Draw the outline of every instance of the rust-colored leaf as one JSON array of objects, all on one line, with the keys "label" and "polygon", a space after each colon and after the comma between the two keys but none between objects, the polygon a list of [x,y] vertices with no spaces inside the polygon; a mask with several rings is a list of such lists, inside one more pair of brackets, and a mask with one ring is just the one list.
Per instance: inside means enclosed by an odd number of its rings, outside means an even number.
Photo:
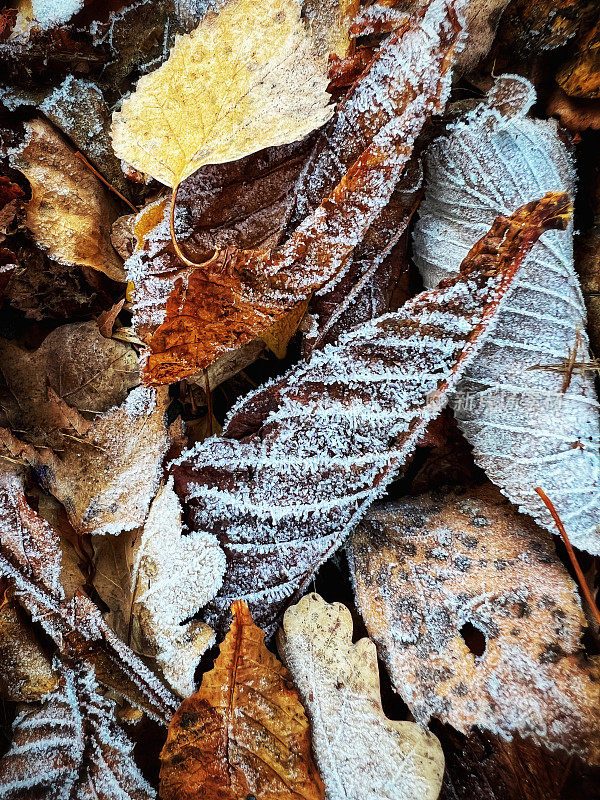
[{"label": "rust-colored leaf", "polygon": [[288,671],[264,645],[264,634],[253,622],[247,605],[240,600],[232,605],[233,621],[213,670],[205,674],[200,690],[182,704],[170,723],[167,741],[161,755],[161,797],[165,800],[236,800],[253,796],[259,800],[322,800],[325,793],[310,752],[309,724]]}]

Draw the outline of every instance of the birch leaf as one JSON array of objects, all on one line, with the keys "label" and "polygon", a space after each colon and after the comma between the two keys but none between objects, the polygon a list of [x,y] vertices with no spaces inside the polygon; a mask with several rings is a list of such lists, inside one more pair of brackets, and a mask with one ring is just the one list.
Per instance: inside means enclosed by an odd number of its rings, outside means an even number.
[{"label": "birch leaf", "polygon": [[220,587],[225,567],[225,557],[215,537],[203,532],[194,532],[186,536],[182,535],[181,507],[171,481],[160,490],[152,505],[136,552],[132,575],[133,602],[138,606],[142,630],[155,646],[159,665],[171,686],[184,698],[194,692],[194,672],[204,651],[214,643],[214,633],[208,625],[199,621],[183,622],[191,617],[215,595]]},{"label": "birch leaf", "polygon": [[413,722],[389,720],[384,713],[381,704],[376,648],[372,641],[366,638],[352,644],[353,624],[349,610],[340,603],[328,604],[318,594],[310,594],[286,611],[278,640],[279,650],[294,679],[311,720],[315,758],[326,787],[328,800],[436,800],[440,791],[444,767],[444,758],[438,739]]},{"label": "birch leaf", "polygon": [[277,383],[249,395],[232,411],[224,429],[224,437],[205,440],[175,462],[174,470],[176,491],[187,503],[190,527],[216,535],[227,556],[227,568],[222,588],[205,613],[208,623],[222,627],[232,601],[244,597],[263,626],[272,626],[283,606],[306,585],[317,568],[336,550],[364,512],[405,463],[430,420],[439,413],[469,360],[474,357],[504,295],[529,247],[547,226],[566,225],[567,195],[551,195],[522,209],[510,219],[500,218],[465,260],[460,275],[434,291],[421,293],[398,311],[352,330],[333,345],[315,354],[309,363],[295,367]]},{"label": "birch leaf", "polygon": [[114,719],[114,703],[99,694],[93,670],[88,666],[70,668],[62,664],[60,686],[37,706],[28,705],[20,707],[13,725],[13,740],[10,750],[0,759],[0,794],[4,800],[31,800],[36,797],[55,800],[151,800],[157,796],[134,764],[132,757],[133,746]]},{"label": "birch leaf", "polygon": [[329,119],[333,109],[328,105],[326,61],[316,56],[313,43],[300,18],[301,6],[294,0],[233,0],[219,12],[207,14],[193,33],[177,37],[169,59],[157,70],[141,78],[134,94],[124,100],[120,111],[114,115],[112,136],[115,155],[173,188],[203,165],[233,161],[258,150],[299,140]]},{"label": "birch leaf", "polygon": [[465,733],[475,725],[508,739],[518,733],[530,737],[552,749],[560,748],[596,763],[600,762],[600,659],[585,659],[581,642],[585,620],[574,583],[556,555],[551,536],[527,517],[521,517],[491,485],[475,493],[439,492],[407,499],[372,510],[353,536],[349,551],[357,600],[370,635],[378,645],[395,687],[422,724],[434,715]]},{"label": "birch leaf", "polygon": [[309,725],[287,670],[265,646],[263,633],[253,622],[247,607],[242,601],[233,605],[233,621],[212,671],[205,673],[200,691],[183,702],[170,724],[167,741],[161,754],[160,794],[163,800],[235,800],[239,798],[254,797],[265,800],[324,800],[323,787],[311,757]]},{"label": "birch leaf", "polygon": [[[534,489],[540,485],[555,505],[573,545],[600,554],[600,426],[593,374],[568,369],[569,361],[590,361],[585,325],[585,307],[573,264],[572,226],[565,231],[547,232],[531,251],[499,317],[498,326],[466,374],[451,405],[460,427],[473,447],[477,462],[515,505],[555,532],[554,523]],[[553,122],[529,119],[525,115],[534,99],[533,87],[523,78],[507,76],[498,82],[487,101],[453,126],[448,136],[433,143],[428,156],[428,186],[415,232],[414,253],[427,286],[434,286],[441,277],[454,273],[467,252],[498,213],[506,214],[552,187],[575,193],[572,163]]]},{"label": "birch leaf", "polygon": [[107,190],[82,161],[75,156],[75,152],[52,126],[41,118],[26,123],[26,137],[22,144],[12,152],[11,163],[25,175],[31,185],[32,196],[27,207],[26,222],[35,240],[54,259],[64,264],[90,267],[102,272],[115,281],[123,281],[125,277],[121,260],[110,242],[110,225],[118,217],[118,211]]}]

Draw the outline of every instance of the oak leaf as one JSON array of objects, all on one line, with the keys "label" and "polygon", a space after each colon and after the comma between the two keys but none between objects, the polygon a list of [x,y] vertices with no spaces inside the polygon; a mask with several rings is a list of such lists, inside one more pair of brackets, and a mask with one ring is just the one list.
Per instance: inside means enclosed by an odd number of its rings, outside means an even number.
[{"label": "oak leaf", "polygon": [[323,800],[323,787],[311,757],[309,725],[287,670],[265,646],[263,633],[253,622],[246,604],[240,601],[232,604],[233,621],[212,671],[205,674],[199,691],[183,702],[170,724],[167,741],[161,754],[160,793],[163,800],[193,800],[201,796],[206,799],[235,800],[241,797],[254,796],[259,800],[285,800],[295,798]]},{"label": "oak leaf", "polygon": [[519,515],[494,487],[487,485],[477,491],[438,491],[373,509],[358,528],[348,548],[358,604],[370,635],[377,644],[395,687],[419,722],[426,724],[432,715],[466,733],[472,727],[485,728],[508,739],[519,733],[553,749],[560,748],[598,763],[600,759],[600,662],[597,657],[586,661],[580,641],[585,621],[575,585],[555,553],[551,535],[527,517]]},{"label": "oak leaf", "polygon": [[[526,257],[518,280],[498,318],[498,325],[465,375],[452,402],[455,417],[474,450],[475,460],[516,506],[555,532],[554,522],[533,488],[540,486],[553,501],[574,546],[600,553],[600,418],[592,374],[569,368],[569,362],[589,362],[585,307],[573,264],[573,232],[572,227],[546,233]],[[571,160],[553,121],[534,120],[524,116],[536,97],[530,82],[515,75],[499,79],[487,100],[451,127],[447,136],[433,142],[428,155],[428,183],[414,237],[414,256],[427,286],[435,286],[439,279],[455,272],[465,255],[498,213],[506,214],[554,186],[574,195],[574,174]]]},{"label": "oak leaf", "polygon": [[396,312],[359,327],[341,337],[339,344],[315,353],[310,362],[293,368],[279,381],[248,395],[233,409],[225,425],[223,438],[206,439],[173,463],[176,491],[186,502],[190,528],[216,534],[228,558],[223,586],[204,614],[210,625],[222,627],[232,600],[246,598],[260,624],[270,628],[289,598],[301,591],[321,563],[336,550],[364,512],[404,465],[430,420],[438,415],[469,361],[474,358],[503,298],[532,243],[548,227],[566,225],[569,206],[566,195],[548,195],[542,201],[525,206],[509,219],[501,217],[465,260],[460,275],[433,291],[420,294]]},{"label": "oak leaf", "polygon": [[[224,354],[258,339],[282,317],[288,316],[292,307],[328,285],[348,267],[356,248],[388,202],[412,152],[414,141],[432,114],[442,111],[450,88],[452,61],[461,44],[460,1],[434,0],[405,29],[389,39],[358,84],[354,116],[358,121],[359,135],[346,136],[349,123],[345,123],[342,109],[334,154],[347,148],[342,165],[333,156],[325,165],[335,178],[332,191],[320,194],[317,207],[301,223],[283,245],[264,252],[248,251],[221,252],[214,262],[204,268],[155,269],[152,261],[133,260],[129,275],[135,286],[135,324],[148,347],[142,375],[146,383],[159,384],[197,375]],[[322,172],[314,171],[316,182]]]},{"label": "oak leaf", "polygon": [[352,643],[353,625],[350,611],[340,603],[328,604],[315,593],[306,596],[286,611],[278,638],[279,650],[294,679],[311,720],[315,757],[330,800],[436,800],[440,791],[444,769],[444,756],[437,738],[413,722],[389,720],[384,714],[381,703],[377,657],[374,643],[368,637]]},{"label": "oak leaf", "polygon": [[35,797],[57,800],[152,800],[157,795],[141,774],[132,759],[133,746],[114,718],[114,702],[100,695],[93,669],[88,666],[63,664],[58,666],[62,680],[58,688],[44,698],[39,706],[25,705],[20,707],[13,725],[13,741],[10,749],[0,760],[0,793],[5,800],[30,800]]},{"label": "oak leaf", "polygon": [[117,209],[106,189],[56,130],[47,122],[39,118],[26,123],[26,139],[12,152],[11,163],[24,174],[31,186],[32,196],[27,206],[26,223],[35,240],[54,259],[64,264],[90,267],[104,273],[114,281],[123,281],[125,276],[121,260],[112,246],[110,239],[110,227],[118,215]]},{"label": "oak leaf", "polygon": [[301,20],[299,3],[279,0],[233,0],[219,11],[207,14],[193,33],[177,37],[169,59],[157,70],[141,78],[134,94],[124,100],[120,111],[114,115],[112,135],[115,154],[139,170],[151,175],[168,186],[175,187],[202,166],[235,160],[265,147],[285,144],[300,139],[327,121],[333,110],[329,103],[325,60],[317,57],[311,40]]},{"label": "oak leaf", "polygon": [[145,665],[110,629],[103,620],[99,610],[87,596],[79,592],[68,600],[61,582],[62,558],[57,532],[29,506],[24,496],[21,483],[15,475],[3,474],[0,480],[0,574],[13,585],[15,595],[21,604],[52,639],[60,652],[79,661],[88,661],[93,664],[99,681],[110,687],[155,718],[164,722],[168,721],[177,707],[176,699]]}]

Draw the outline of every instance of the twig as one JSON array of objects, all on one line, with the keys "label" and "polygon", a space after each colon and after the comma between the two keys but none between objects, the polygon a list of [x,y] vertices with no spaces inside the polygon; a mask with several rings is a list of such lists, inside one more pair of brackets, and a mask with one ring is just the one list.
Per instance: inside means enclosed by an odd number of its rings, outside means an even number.
[{"label": "twig", "polygon": [[111,184],[95,169],[81,152],[77,151],[74,155],[82,161],[87,167],[104,185],[124,202],[133,212],[137,214],[139,209],[134,206],[130,201]]},{"label": "twig", "polygon": [[600,626],[600,612],[594,600],[578,561],[563,524],[552,502],[540,487],[536,487],[535,490],[542,500],[551,514],[555,522],[563,540],[585,598],[596,621]]}]

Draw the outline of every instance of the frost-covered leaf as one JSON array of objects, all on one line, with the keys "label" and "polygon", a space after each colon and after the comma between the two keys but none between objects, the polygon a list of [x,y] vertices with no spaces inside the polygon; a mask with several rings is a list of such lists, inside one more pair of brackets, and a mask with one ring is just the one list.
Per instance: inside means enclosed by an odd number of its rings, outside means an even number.
[{"label": "frost-covered leaf", "polygon": [[0,759],[0,796],[5,800],[150,800],[157,795],[140,773],[132,758],[133,745],[114,720],[114,703],[99,694],[93,670],[88,666],[60,666],[61,684],[38,705],[24,705],[19,709],[13,725],[13,740],[10,750]]},{"label": "frost-covered leaf", "polygon": [[0,484],[0,574],[9,581],[14,588],[17,599],[53,640],[60,651],[94,664],[98,679],[161,721],[168,721],[177,706],[175,698],[133,652],[117,638],[103,620],[99,610],[89,598],[80,593],[67,600],[61,581],[61,555],[58,535],[50,525],[33,511],[26,501],[20,482],[16,476],[3,474]]},{"label": "frost-covered leaf", "polygon": [[54,28],[70,20],[83,6],[84,0],[19,0],[17,8],[19,14],[16,25],[16,31],[26,30],[28,26],[34,25],[42,29]]},{"label": "frost-covered leaf", "polygon": [[263,800],[324,800],[323,786],[312,760],[309,725],[288,671],[265,646],[263,632],[253,622],[245,602],[233,604],[233,623],[223,643],[213,669],[204,675],[201,688],[196,694],[184,701],[171,721],[167,741],[161,754],[160,792],[163,800],[233,800],[254,796]]},{"label": "frost-covered leaf", "polygon": [[366,638],[352,644],[353,624],[349,610],[340,603],[328,604],[314,592],[286,611],[278,640],[279,650],[294,679],[311,721],[315,758],[326,788],[328,800],[436,800],[440,791],[444,767],[444,757],[438,739],[413,722],[389,720],[382,711],[376,650],[372,641]]},{"label": "frost-covered leaf", "polygon": [[136,550],[131,578],[133,603],[137,606],[142,631],[156,649],[156,657],[166,679],[178,694],[187,698],[194,690],[194,672],[204,651],[215,642],[212,628],[200,621],[183,623],[214,597],[220,587],[225,569],[225,556],[214,536],[198,531],[183,536],[180,505],[171,481],[160,490],[152,505]]},{"label": "frost-covered leaf", "polygon": [[35,469],[42,485],[62,503],[74,528],[81,533],[98,534],[116,534],[139,527],[144,523],[151,502],[159,486],[162,472],[162,462],[169,445],[169,437],[165,419],[168,398],[163,391],[138,387],[130,392],[125,401],[94,420],[83,434],[63,438],[61,449],[56,452],[20,442],[7,431],[0,431],[0,441],[10,456],[24,460]]},{"label": "frost-covered leaf", "polygon": [[110,226],[119,214],[108,191],[82,161],[76,157],[73,149],[49,123],[39,118],[26,123],[26,135],[24,141],[12,152],[11,164],[23,173],[31,185],[32,195],[27,207],[26,223],[35,240],[51,257],[64,264],[90,267],[117,281],[123,281],[125,277],[121,260],[112,246],[110,239]]},{"label": "frost-covered leaf", "polygon": [[405,463],[430,420],[438,414],[466,366],[475,355],[505,293],[530,246],[547,226],[566,226],[569,206],[566,195],[551,195],[522,209],[509,219],[500,218],[466,259],[461,274],[439,289],[417,295],[399,311],[362,326],[341,337],[339,344],[316,353],[310,362],[293,368],[283,379],[247,396],[232,412],[224,428],[224,437],[205,440],[175,462],[175,488],[186,501],[191,528],[217,535],[228,561],[222,590],[208,608],[207,622],[222,626],[232,600],[246,598],[260,625],[271,626],[285,603],[305,585],[322,562],[335,551],[363,513]]},{"label": "frost-covered leaf", "polygon": [[113,406],[124,402],[130,389],[139,383],[137,356],[132,347],[102,336],[95,321],[62,325],[51,332],[36,350],[31,351],[8,339],[0,339],[0,366],[6,389],[2,395],[2,417],[5,425],[21,432],[33,432],[32,440],[38,444],[50,444],[54,441],[61,450],[64,443],[57,431],[65,422],[64,413],[57,401],[63,401],[78,411],[95,413],[106,412]]},{"label": "frost-covered leaf", "polygon": [[134,94],[125,99],[113,122],[113,143],[116,154],[137,169],[173,187],[205,164],[232,161],[268,146],[282,145],[300,139],[329,119],[332,113],[327,92],[326,60],[316,55],[313,44],[300,17],[301,6],[294,0],[233,0],[218,12],[209,13],[192,33],[178,37],[168,60],[158,70],[141,78]]},{"label": "frost-covered leaf", "polygon": [[532,737],[552,749],[560,748],[598,763],[600,758],[600,659],[585,660],[580,642],[585,620],[574,583],[555,553],[551,536],[527,517],[518,515],[493,486],[486,486],[476,492],[439,492],[406,499],[371,510],[352,538],[349,551],[358,604],[370,635],[379,647],[395,687],[419,722],[426,723],[432,715],[464,732],[475,726],[509,738],[516,734]]},{"label": "frost-covered leaf", "polygon": [[[566,376],[568,360],[589,361],[583,298],[573,267],[572,226],[565,231],[547,232],[531,251],[502,310],[497,327],[459,385],[452,406],[459,425],[473,447],[476,460],[515,505],[555,531],[552,519],[534,489],[540,485],[555,505],[573,545],[600,554],[600,424],[592,374],[576,371]],[[524,116],[534,99],[534,89],[525,79],[507,76],[499,81],[486,102],[451,127],[448,136],[435,141],[428,153],[428,186],[415,233],[414,252],[426,286],[434,286],[441,277],[454,273],[471,246],[499,213],[505,214],[553,187],[574,193],[574,177],[571,161],[553,121],[534,120]]]},{"label": "frost-covered leaf", "polygon": [[[347,269],[357,247],[388,202],[412,152],[414,141],[432,114],[442,111],[450,88],[451,67],[460,42],[462,28],[454,0],[434,0],[426,10],[418,13],[402,33],[388,41],[358,85],[350,123],[336,117],[333,154],[323,166],[332,189],[320,194],[314,209],[282,245],[266,252],[250,251],[221,252],[215,264],[205,269],[155,269],[151,258],[145,263],[136,258],[128,264],[129,276],[135,287],[136,325],[148,347],[143,379],[150,384],[166,383],[197,374],[223,355],[266,335],[273,326],[318,289],[322,289]],[[344,152],[344,162],[337,158],[338,152]],[[358,125],[358,136],[351,126]]]},{"label": "frost-covered leaf", "polygon": [[349,35],[350,28],[358,11],[360,4],[359,0],[303,0],[302,6],[304,15],[310,27],[311,33],[315,41],[315,48],[318,53],[326,55],[334,54],[340,57],[346,56],[351,49],[353,43]]}]

